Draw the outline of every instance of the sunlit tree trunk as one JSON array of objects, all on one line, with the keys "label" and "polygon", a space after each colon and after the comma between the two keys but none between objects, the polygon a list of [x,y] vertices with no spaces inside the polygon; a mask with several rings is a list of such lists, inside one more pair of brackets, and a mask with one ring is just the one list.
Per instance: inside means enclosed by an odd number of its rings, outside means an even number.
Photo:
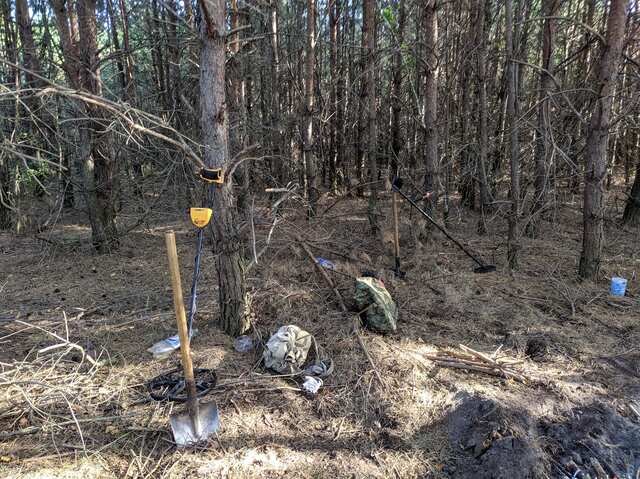
[{"label": "sunlit tree trunk", "polygon": [[[225,101],[225,0],[200,0],[200,9],[202,20],[200,27],[201,50],[200,63],[200,94],[202,142],[204,146],[204,160],[207,166],[213,168],[225,168],[230,161],[228,143],[228,122]],[[249,297],[247,293],[234,208],[234,201],[231,178],[227,177],[224,186],[215,188],[213,201],[216,206],[216,220],[211,223],[216,247],[220,313],[219,324],[226,333],[235,336],[244,333],[250,326],[248,313]]]},{"label": "sunlit tree trunk", "polygon": [[579,275],[583,278],[596,279],[599,271],[603,242],[604,202],[604,182],[606,171],[606,157],[613,94],[617,77],[617,71],[622,51],[625,23],[625,9],[628,4],[627,0],[611,0],[605,41],[599,63],[597,81],[593,88],[598,93],[587,133],[585,183],[583,209],[583,238],[579,269]]}]

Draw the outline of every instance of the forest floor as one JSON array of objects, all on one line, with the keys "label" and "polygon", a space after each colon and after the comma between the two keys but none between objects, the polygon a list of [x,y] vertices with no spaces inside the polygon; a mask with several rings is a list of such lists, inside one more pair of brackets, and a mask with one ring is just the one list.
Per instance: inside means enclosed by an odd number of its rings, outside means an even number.
[{"label": "forest floor", "polygon": [[[210,247],[204,255],[196,338],[191,342],[196,366],[215,368],[222,386],[207,396],[218,403],[222,421],[218,436],[201,450],[178,450],[173,443],[167,417],[183,406],[149,401],[145,382],[178,364],[178,355],[156,361],[145,349],[176,331],[162,233],[176,230],[185,297],[192,274],[195,232],[179,213],[154,213],[143,225],[122,238],[119,251],[101,256],[89,252],[89,229],[74,222],[72,213],[41,237],[0,235],[0,476],[16,478],[255,477],[612,478],[637,478],[640,470],[640,288],[634,275],[640,270],[639,235],[608,221],[600,283],[578,282],[576,272],[581,240],[581,212],[578,198],[564,201],[553,220],[543,224],[539,239],[522,238],[521,269],[510,276],[506,267],[505,222],[492,217],[487,236],[476,235],[476,213],[454,208],[449,230],[499,269],[493,274],[474,274],[471,260],[439,234],[426,246],[414,240],[421,223],[407,205],[403,205],[401,229],[404,281],[393,277],[391,245],[382,246],[367,234],[366,200],[346,199],[309,223],[301,208],[286,210],[268,251],[247,275],[253,301],[255,329],[264,340],[280,326],[293,323],[311,332],[336,365],[316,398],[305,397],[291,380],[273,377],[259,365],[260,351],[235,352],[232,339],[217,329],[217,279]],[[295,233],[304,237],[316,255],[332,260],[340,271],[358,275],[361,270],[378,270],[400,309],[398,333],[384,336],[363,330],[364,341],[382,378],[381,385],[352,332],[351,316],[340,312],[334,296],[295,241]],[[438,367],[424,355],[460,345],[522,361],[514,367],[531,379],[525,384],[481,373]],[[614,274],[630,278],[627,297],[617,301],[608,295],[608,278]],[[333,273],[333,278],[347,301],[353,297],[353,279]],[[259,227],[258,245],[269,228]],[[382,195],[386,216],[390,196]]]}]

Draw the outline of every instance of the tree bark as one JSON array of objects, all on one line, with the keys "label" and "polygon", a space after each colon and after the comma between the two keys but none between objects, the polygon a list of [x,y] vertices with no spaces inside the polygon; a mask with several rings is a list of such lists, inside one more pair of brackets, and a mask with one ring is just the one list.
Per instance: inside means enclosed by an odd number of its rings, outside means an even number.
[{"label": "tree bark", "polygon": [[[9,230],[13,228],[15,219],[15,202],[13,197],[12,178],[13,163],[11,155],[4,154],[0,156],[0,230]],[[16,44],[16,38],[9,0],[0,0],[0,4],[4,31],[4,46],[7,59],[14,64],[18,64]],[[9,131],[16,129],[17,103],[12,101],[0,115],[3,131]],[[11,85],[18,91],[20,82],[18,68],[6,66],[2,71],[2,81],[7,85]]]},{"label": "tree bark", "polygon": [[599,271],[603,242],[604,202],[604,180],[606,172],[606,155],[610,124],[610,117],[612,105],[612,95],[614,91],[624,35],[625,21],[625,8],[628,3],[624,0],[611,0],[607,24],[607,32],[598,67],[598,77],[593,89],[597,92],[597,97],[587,133],[585,183],[583,209],[583,241],[578,274],[585,279],[596,279]]},{"label": "tree bark", "polygon": [[640,227],[640,160],[636,167],[635,179],[630,193],[627,199],[623,216],[623,223],[633,227]]},{"label": "tree bark", "polygon": [[331,77],[329,103],[329,115],[331,119],[329,126],[329,134],[330,138],[329,151],[330,170],[329,174],[331,189],[334,193],[337,191],[337,164],[338,142],[338,131],[337,116],[339,107],[338,103],[337,94],[340,73],[338,65],[338,43],[339,21],[339,0],[329,0],[328,4],[329,14],[329,31],[330,53],[330,71]]},{"label": "tree bark", "polygon": [[506,0],[506,14],[505,37],[507,52],[507,87],[508,91],[507,106],[507,122],[509,133],[510,177],[511,175],[510,194],[511,209],[508,221],[508,249],[507,253],[509,268],[513,270],[518,268],[518,260],[520,245],[520,238],[518,221],[519,217],[520,190],[519,177],[519,134],[516,115],[517,86],[516,69],[514,61],[513,23],[514,21],[513,0]]},{"label": "tree bark", "polygon": [[[116,195],[116,163],[109,143],[110,138],[103,132],[104,128],[101,124],[102,115],[98,107],[91,105],[85,105],[85,118],[80,125],[80,142],[81,160],[83,167],[85,190],[89,219],[92,229],[92,243],[98,252],[107,252],[117,246],[116,211],[115,205]],[[80,60],[80,80],[82,89],[94,95],[101,95],[102,87],[100,76],[97,38],[96,0],[79,0],[77,5],[78,13],[79,46]]]},{"label": "tree bark", "polygon": [[403,145],[401,126],[402,99],[401,95],[402,87],[402,54],[406,16],[405,0],[398,0],[397,4],[398,8],[398,22],[397,31],[395,37],[395,48],[393,56],[393,69],[391,87],[391,156],[391,168],[393,177],[398,175],[399,161]]},{"label": "tree bark", "polygon": [[[117,164],[114,159],[109,137],[101,123],[103,119],[98,107],[77,102],[76,107],[79,119],[79,167],[82,173],[82,193],[92,231],[92,243],[98,252],[107,252],[117,246],[116,211],[115,207]],[[63,52],[63,67],[72,88],[83,90],[94,95],[101,95],[102,89],[100,76],[97,37],[96,0],[79,0],[76,6],[78,15],[62,0],[51,0]]]},{"label": "tree bark", "polygon": [[[213,168],[225,168],[229,162],[227,113],[225,103],[225,0],[199,0],[202,21],[200,28],[201,49],[200,66],[200,96],[202,141],[204,145],[204,161],[207,166]],[[219,324],[226,333],[235,336],[243,333],[250,327],[249,314],[250,301],[246,288],[243,264],[234,209],[234,199],[232,189],[232,178],[227,177],[223,186],[214,188],[213,201],[216,211],[216,219],[211,222],[216,247],[220,311]]]},{"label": "tree bark", "polygon": [[308,204],[309,204],[308,213],[311,217],[315,215],[319,193],[318,189],[317,168],[316,159],[313,150],[314,143],[313,130],[314,94],[315,66],[316,30],[316,23],[315,0],[307,0],[307,26],[304,71],[304,101],[303,124],[303,143],[302,147],[303,159],[303,163],[306,169],[306,177]]},{"label": "tree bark", "polygon": [[270,73],[272,89],[271,102],[271,122],[272,130],[271,151],[277,162],[278,179],[282,184],[286,184],[289,173],[290,167],[285,160],[283,155],[284,151],[284,138],[282,122],[280,84],[280,58],[279,29],[278,25],[279,21],[280,0],[271,0],[269,7],[269,22],[270,50],[271,56]]},{"label": "tree bark", "polygon": [[113,49],[116,56],[116,64],[123,94],[123,98],[125,95],[127,83],[124,64],[122,60],[123,56],[123,53],[120,45],[118,33],[116,16],[114,11],[113,0],[106,0],[107,9],[110,25],[111,37],[113,44]]},{"label": "tree bark", "polygon": [[377,235],[379,228],[376,212],[379,186],[377,182],[378,178],[377,139],[376,105],[376,13],[375,0],[364,0],[363,9],[363,54],[364,108],[366,119],[367,132],[366,139],[367,143],[363,150],[367,155],[367,161],[369,168],[369,181],[368,218],[372,235]]},{"label": "tree bark", "polygon": [[543,0],[542,7],[543,14],[546,18],[543,24],[542,35],[542,54],[539,90],[536,137],[534,159],[535,166],[534,183],[535,189],[527,231],[529,237],[537,237],[539,222],[546,208],[550,163],[553,157],[553,147],[551,141],[550,95],[554,86],[552,75],[554,75],[554,47],[555,21],[552,17],[557,16],[560,6],[560,0]]},{"label": "tree bark", "polygon": [[176,0],[165,0],[166,19],[167,47],[168,54],[166,59],[168,63],[167,69],[168,73],[167,77],[168,81],[167,85],[172,113],[175,117],[175,121],[178,125],[182,122],[180,102],[181,86],[180,59],[177,32],[177,25],[178,21]]},{"label": "tree bark", "polygon": [[490,7],[489,1],[484,0],[478,0],[476,21],[477,69],[478,115],[478,160],[480,203],[480,215],[477,228],[479,234],[486,234],[486,230],[485,215],[489,208],[489,204],[491,197],[487,172],[488,150],[488,114],[486,72],[487,40],[485,30],[485,24],[487,16],[487,11]]},{"label": "tree bark", "polygon": [[136,93],[134,73],[134,69],[135,65],[130,43],[129,26],[128,14],[126,6],[125,0],[119,0],[120,12],[122,17],[123,39],[125,74],[125,83],[126,99],[132,104],[136,104]]},{"label": "tree bark", "polygon": [[[459,108],[461,136],[460,167],[459,190],[461,198],[461,204],[473,210],[475,209],[476,197],[475,183],[474,179],[476,174],[476,164],[471,146],[471,130],[473,109],[469,107],[473,104],[471,92],[473,78],[472,57],[463,53],[461,62],[462,62],[460,74],[460,104]],[[475,34],[473,25],[470,25],[464,37],[465,45],[462,47],[466,50],[471,51],[475,48]],[[465,10],[468,10],[472,14],[475,8],[469,8],[467,1],[459,3],[466,6]],[[480,0],[470,0],[472,5],[476,3]]]},{"label": "tree bark", "polygon": [[75,14],[70,5],[65,5],[65,0],[50,0],[54,14],[63,53],[63,68],[70,86],[75,89],[80,89],[80,68],[77,33],[78,29]]},{"label": "tree bark", "polygon": [[18,24],[18,29],[22,46],[23,62],[24,66],[27,70],[26,75],[26,87],[36,88],[42,85],[42,81],[36,78],[32,73],[41,74],[40,62],[34,42],[32,26],[27,0],[16,0],[16,20]]},{"label": "tree bark", "polygon": [[[424,155],[425,174],[423,184],[423,190],[425,194],[424,208],[427,213],[433,214],[437,200],[438,148],[437,107],[437,99],[438,61],[436,53],[437,41],[437,23],[436,0],[428,0],[424,7],[424,29],[425,59],[423,99]],[[427,222],[427,230],[431,230],[432,224]]]}]

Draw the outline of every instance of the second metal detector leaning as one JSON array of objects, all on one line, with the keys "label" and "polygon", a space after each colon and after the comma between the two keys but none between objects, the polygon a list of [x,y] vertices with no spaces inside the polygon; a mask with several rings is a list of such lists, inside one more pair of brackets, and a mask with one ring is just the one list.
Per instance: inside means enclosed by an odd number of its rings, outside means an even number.
[{"label": "second metal detector leaning", "polygon": [[473,254],[458,241],[449,234],[444,227],[439,224],[412,199],[401,190],[403,183],[402,179],[395,177],[392,184],[392,189],[399,194],[408,202],[431,223],[436,227],[450,240],[478,265],[474,270],[475,273],[487,273],[496,271],[496,265],[487,264]]}]

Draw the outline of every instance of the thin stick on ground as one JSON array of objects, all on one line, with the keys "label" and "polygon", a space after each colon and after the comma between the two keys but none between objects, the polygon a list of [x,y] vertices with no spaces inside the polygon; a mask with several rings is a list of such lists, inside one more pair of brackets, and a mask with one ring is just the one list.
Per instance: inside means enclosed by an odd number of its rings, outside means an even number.
[{"label": "thin stick on ground", "polygon": [[515,380],[525,384],[532,381],[520,371],[513,369],[514,363],[506,359],[493,359],[487,355],[464,345],[459,344],[460,351],[449,350],[445,351],[439,351],[435,354],[425,354],[424,357],[434,362],[439,367],[445,367],[485,373],[486,374]]},{"label": "thin stick on ground", "polygon": [[[296,239],[316,269],[333,292],[337,300],[341,310],[345,313],[349,312],[340,293],[327,273],[324,269],[315,259],[307,244],[297,235]],[[358,342],[373,370],[376,377],[381,385],[384,387],[386,386],[372,357],[361,335],[359,325],[359,319],[356,315],[353,320],[353,331],[357,338]]]}]

